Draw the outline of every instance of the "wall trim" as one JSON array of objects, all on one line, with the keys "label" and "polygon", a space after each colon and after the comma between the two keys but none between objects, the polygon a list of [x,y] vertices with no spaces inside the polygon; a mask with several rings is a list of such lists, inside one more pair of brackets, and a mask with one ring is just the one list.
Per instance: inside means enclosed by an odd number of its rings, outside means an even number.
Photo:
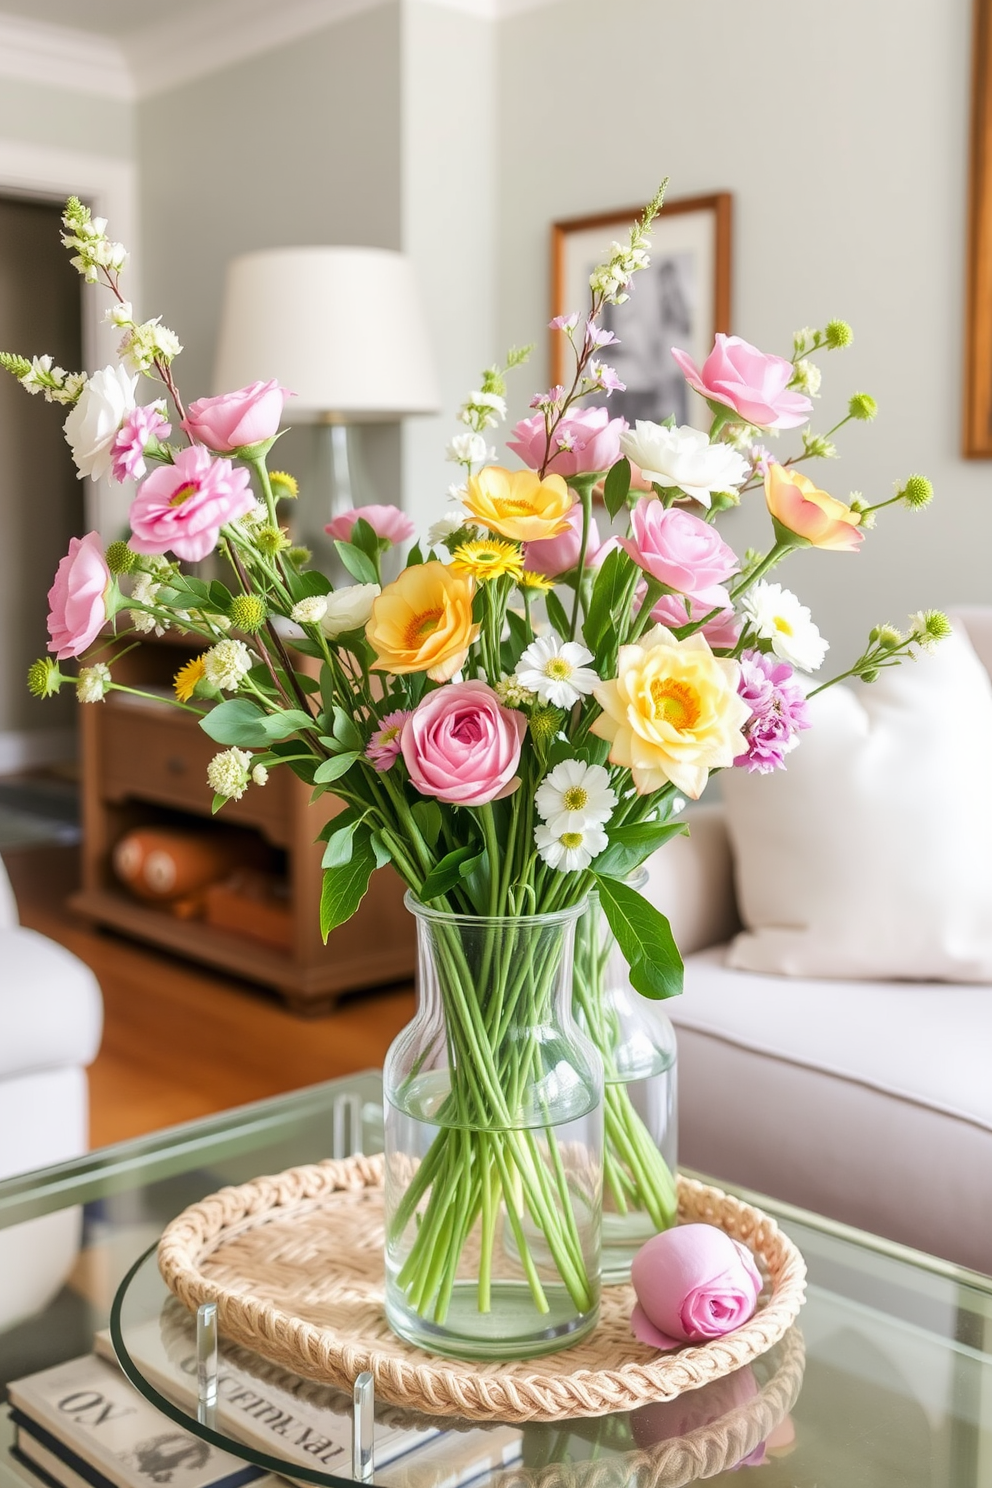
[{"label": "wall trim", "polygon": [[134,81],[121,44],[112,37],[7,14],[0,11],[0,75],[51,87],[123,100],[134,99]]},{"label": "wall trim", "polygon": [[75,758],[77,751],[77,734],[73,727],[17,731],[0,731],[0,776],[13,774],[23,770],[63,762]]}]

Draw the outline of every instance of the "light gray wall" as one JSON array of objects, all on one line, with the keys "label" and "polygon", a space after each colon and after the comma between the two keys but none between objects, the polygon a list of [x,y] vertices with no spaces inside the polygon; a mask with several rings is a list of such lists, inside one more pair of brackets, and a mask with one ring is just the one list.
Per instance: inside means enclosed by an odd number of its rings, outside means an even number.
[{"label": "light gray wall", "polygon": [[5,77],[0,79],[0,106],[2,110],[0,138],[106,156],[131,158],[134,152],[134,106],[127,102]]},{"label": "light gray wall", "polygon": [[[854,389],[874,393],[882,409],[876,424],[842,431],[841,462],[808,466],[825,488],[844,498],[853,488],[883,500],[896,480],[917,469],[931,476],[940,499],[925,513],[886,512],[859,555],[802,554],[778,573],[803,596],[834,646],[828,664],[849,659],[868,625],[926,605],[992,601],[988,559],[992,536],[992,466],[960,459],[970,27],[971,0],[909,0],[898,6],[839,0],[816,6],[782,0],[630,0],[561,1],[505,21],[499,29],[499,340],[531,339],[547,316],[550,221],[644,201],[667,173],[672,197],[730,188],[735,197],[734,330],[766,350],[790,350],[793,329],[841,315],[856,329],[854,347],[823,359],[824,387],[814,426],[828,428]],[[760,495],[725,528],[739,549],[766,531]],[[574,112],[585,83],[591,102]]]},{"label": "light gray wall", "polygon": [[[159,314],[180,335],[185,348],[174,369],[186,402],[209,393],[225,266],[238,253],[275,246],[347,244],[398,248],[401,240],[400,169],[400,41],[398,0],[390,0],[380,7],[141,103],[138,109],[138,150],[142,200],[142,314]],[[397,433],[387,428],[367,433],[368,464],[386,489],[398,489],[400,457]],[[281,442],[278,461],[305,480],[314,465],[313,430],[299,429]]]}]

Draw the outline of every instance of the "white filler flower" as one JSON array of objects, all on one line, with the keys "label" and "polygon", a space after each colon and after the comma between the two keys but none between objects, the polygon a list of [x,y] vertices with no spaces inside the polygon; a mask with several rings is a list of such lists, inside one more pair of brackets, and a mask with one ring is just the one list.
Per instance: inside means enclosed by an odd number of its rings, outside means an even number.
[{"label": "white filler flower", "polygon": [[207,768],[207,782],[210,789],[216,794],[229,799],[240,800],[248,786],[252,757],[249,752],[236,748],[232,748],[214,755]]},{"label": "white filler flower", "polygon": [[593,824],[582,830],[570,830],[557,834],[548,824],[540,824],[535,827],[534,836],[539,855],[551,868],[567,872],[584,870],[608,845],[608,838],[601,825]]},{"label": "white filler flower", "polygon": [[236,691],[241,681],[251,669],[252,665],[251,655],[245,642],[235,639],[226,639],[219,642],[204,654],[204,674],[208,682],[221,690]]},{"label": "white filler flower", "polygon": [[564,642],[553,633],[536,639],[523,653],[515,671],[516,679],[525,687],[536,693],[543,702],[567,709],[592,691],[599,680],[598,674],[586,665],[593,657],[593,653],[577,642]]},{"label": "white filler flower", "polygon": [[364,627],[369,619],[374,601],[381,591],[378,584],[361,584],[346,587],[326,596],[327,610],[320,623],[324,634],[330,639],[335,639],[341,634]]},{"label": "white filler flower", "polygon": [[664,488],[675,487],[708,508],[713,492],[736,489],[749,477],[751,469],[748,460],[726,443],[711,444],[707,434],[689,426],[671,428],[648,421],[637,420],[633,429],[620,435],[621,451],[639,467],[647,479]]},{"label": "white filler flower", "polygon": [[293,606],[290,614],[293,621],[299,624],[317,624],[323,619],[327,612],[328,604],[325,596],[309,596],[298,602]]},{"label": "white filler flower", "polygon": [[795,594],[779,585],[761,580],[742,597],[741,608],[761,638],[770,640],[774,654],[799,670],[810,672],[819,668],[829,647],[811,618],[809,609],[803,606]]},{"label": "white filler flower", "polygon": [[111,469],[113,443],[125,417],[136,406],[135,391],[138,376],[132,376],[120,365],[106,367],[93,375],[85,385],[74,407],[65,420],[64,433],[81,479],[88,475],[95,482],[107,475]]},{"label": "white filler flower", "polygon": [[111,680],[110,668],[105,663],[97,663],[93,666],[81,668],[77,680],[77,700],[82,703],[91,703],[102,701],[110,686]]},{"label": "white filler flower", "polygon": [[579,760],[566,760],[555,766],[539,787],[535,796],[536,808],[553,835],[570,834],[608,821],[617,803],[617,798],[609,783],[609,772],[600,765],[587,765]]},{"label": "white filler flower", "polygon": [[427,541],[430,548],[441,544],[449,537],[466,525],[468,519],[465,511],[459,510],[445,513],[436,521],[432,524],[427,533]]}]

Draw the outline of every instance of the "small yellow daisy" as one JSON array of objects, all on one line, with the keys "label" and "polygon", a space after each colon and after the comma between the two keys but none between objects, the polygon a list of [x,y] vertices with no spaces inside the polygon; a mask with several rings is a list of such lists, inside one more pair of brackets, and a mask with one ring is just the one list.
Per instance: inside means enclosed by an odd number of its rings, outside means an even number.
[{"label": "small yellow daisy", "polygon": [[203,678],[205,674],[204,654],[192,659],[181,668],[174,678],[174,689],[178,698],[182,702],[188,702],[193,695],[197,685]]},{"label": "small yellow daisy", "polygon": [[541,573],[523,570],[518,577],[518,584],[522,587],[541,592],[547,592],[555,587],[553,579]]},{"label": "small yellow daisy", "polygon": [[296,499],[299,495],[299,484],[295,477],[285,471],[273,471],[268,474],[273,494],[276,500],[283,499]]},{"label": "small yellow daisy", "polygon": [[522,573],[523,554],[520,545],[498,539],[480,539],[463,544],[455,550],[451,567],[458,572],[468,574],[480,583],[505,574],[519,581]]}]

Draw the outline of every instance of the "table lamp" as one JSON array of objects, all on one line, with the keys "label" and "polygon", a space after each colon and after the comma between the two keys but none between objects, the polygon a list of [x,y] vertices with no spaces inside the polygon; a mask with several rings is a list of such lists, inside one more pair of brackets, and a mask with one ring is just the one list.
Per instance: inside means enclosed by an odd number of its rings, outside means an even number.
[{"label": "table lamp", "polygon": [[376,498],[362,470],[356,425],[395,422],[409,415],[438,412],[440,403],[423,310],[411,260],[399,252],[377,248],[336,246],[273,249],[246,253],[228,265],[214,380],[218,394],[273,377],[297,396],[286,401],[286,421],[323,426],[317,458],[324,471],[313,473],[319,511],[312,510],[305,539],[322,547],[323,525],[338,513]]}]

